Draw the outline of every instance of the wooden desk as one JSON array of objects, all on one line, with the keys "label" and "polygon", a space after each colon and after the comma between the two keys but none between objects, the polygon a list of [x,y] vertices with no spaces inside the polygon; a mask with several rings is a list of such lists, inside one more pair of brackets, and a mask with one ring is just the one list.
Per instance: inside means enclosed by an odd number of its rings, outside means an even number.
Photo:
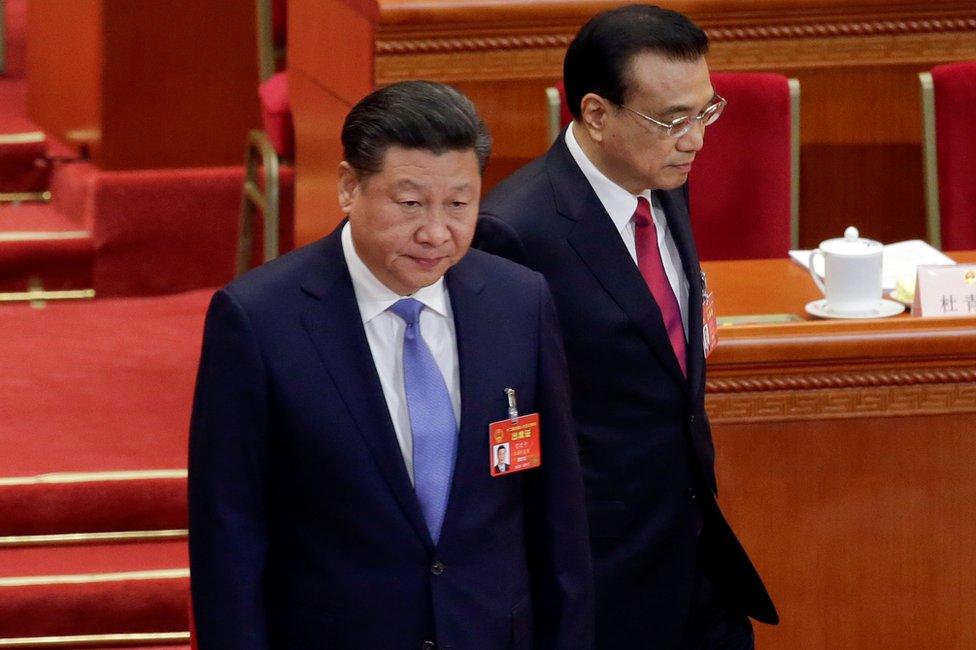
[{"label": "wooden desk", "polygon": [[[804,314],[803,305],[820,296],[805,270],[787,260],[704,263],[711,289],[715,290],[719,315],[793,312],[804,319],[796,323],[723,327],[719,346],[708,363],[708,406],[715,439],[722,505],[763,575],[784,621],[778,627],[756,626],[759,648],[976,648],[976,427],[976,319],[917,319],[906,315],[874,321],[818,321]],[[976,252],[950,254],[956,261],[976,262]]]}]

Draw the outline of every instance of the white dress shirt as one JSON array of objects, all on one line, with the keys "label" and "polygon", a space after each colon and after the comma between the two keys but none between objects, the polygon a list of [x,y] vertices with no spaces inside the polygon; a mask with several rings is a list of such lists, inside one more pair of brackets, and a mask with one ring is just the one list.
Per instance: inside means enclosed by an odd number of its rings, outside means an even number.
[{"label": "white dress shirt", "polygon": [[649,201],[657,234],[657,241],[666,274],[679,304],[686,340],[688,335],[688,301],[689,283],[683,269],[679,252],[667,224],[667,218],[657,199],[650,190],[645,190],[638,195],[632,194],[605,176],[588,158],[576,139],[572,125],[566,130],[565,141],[571,154],[609,215],[636,266],[637,262],[634,217],[640,195]]},{"label": "white dress shirt", "polygon": [[[412,461],[413,441],[404,385],[402,358],[405,322],[387,309],[403,297],[394,292],[377,279],[356,252],[351,233],[351,225],[346,223],[341,234],[343,253],[351,278],[364,329],[408,474],[413,483],[413,466]],[[430,349],[450,394],[456,422],[459,426],[460,402],[460,382],[455,328],[449,293],[442,277],[434,284],[420,289],[411,296],[425,306],[420,315],[420,333]]]}]

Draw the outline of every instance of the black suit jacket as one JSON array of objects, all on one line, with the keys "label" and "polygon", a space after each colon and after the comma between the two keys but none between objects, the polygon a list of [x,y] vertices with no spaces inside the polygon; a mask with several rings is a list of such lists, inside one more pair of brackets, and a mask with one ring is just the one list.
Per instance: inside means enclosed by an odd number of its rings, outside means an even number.
[{"label": "black suit jacket", "polygon": [[704,569],[726,595],[729,604],[762,621],[775,622],[778,616],[763,584],[717,506],[713,445],[704,406],[705,369],[702,338],[702,282],[688,216],[686,188],[658,193],[689,282],[687,380],[681,373],[658,307],[604,207],[572,157],[561,135],[546,155],[515,173],[494,189],[483,203],[475,245],[516,260],[543,273],[549,282],[561,324],[570,371],[574,414],[578,429],[597,589],[597,641],[600,648],[676,648],[687,620],[697,570]]},{"label": "black suit jacket", "polygon": [[[337,231],[326,238],[268,264],[230,284],[214,296],[207,319],[191,427],[190,454],[190,542],[194,611],[201,650],[302,648],[418,649],[428,639],[441,648],[589,648],[592,644],[592,581],[578,457],[571,421],[565,363],[550,295],[540,275],[480,251],[471,251],[446,276],[456,325],[462,410],[455,472],[439,544],[433,545],[405,467],[366,338]],[[541,413],[543,467],[495,478],[490,477],[488,424],[507,417],[506,387],[515,387],[521,411]]]}]

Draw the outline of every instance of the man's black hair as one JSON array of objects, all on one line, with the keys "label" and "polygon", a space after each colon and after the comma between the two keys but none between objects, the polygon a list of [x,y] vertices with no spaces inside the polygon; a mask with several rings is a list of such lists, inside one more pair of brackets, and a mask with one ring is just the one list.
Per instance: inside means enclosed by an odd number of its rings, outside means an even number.
[{"label": "man's black hair", "polygon": [[645,52],[654,52],[676,61],[696,61],[708,52],[708,39],[704,31],[682,14],[652,5],[629,5],[606,11],[594,17],[583,26],[568,48],[564,61],[564,84],[569,110],[579,120],[581,99],[588,93],[594,93],[618,105],[622,105],[626,99],[631,81],[631,62],[635,56]]},{"label": "man's black hair", "polygon": [[491,139],[486,126],[479,116],[472,102],[456,89],[440,83],[425,81],[403,81],[377,90],[369,94],[353,107],[344,122],[341,137],[345,159],[358,174],[365,178],[380,171],[386,152],[391,146],[427,150],[438,155],[450,151],[474,150],[483,173],[491,149]]}]

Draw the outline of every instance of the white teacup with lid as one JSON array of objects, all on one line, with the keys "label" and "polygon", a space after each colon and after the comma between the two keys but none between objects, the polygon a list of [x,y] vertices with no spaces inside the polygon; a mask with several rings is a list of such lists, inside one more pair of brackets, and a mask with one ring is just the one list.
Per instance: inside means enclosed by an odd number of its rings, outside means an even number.
[{"label": "white teacup with lid", "polygon": [[[872,312],[878,308],[882,300],[882,259],[883,247],[880,242],[859,237],[858,229],[852,226],[845,230],[844,237],[826,240],[810,253],[809,272],[825,297],[825,311],[842,316],[855,316]],[[815,270],[814,261],[818,255],[824,258],[824,278],[820,277]]]}]

